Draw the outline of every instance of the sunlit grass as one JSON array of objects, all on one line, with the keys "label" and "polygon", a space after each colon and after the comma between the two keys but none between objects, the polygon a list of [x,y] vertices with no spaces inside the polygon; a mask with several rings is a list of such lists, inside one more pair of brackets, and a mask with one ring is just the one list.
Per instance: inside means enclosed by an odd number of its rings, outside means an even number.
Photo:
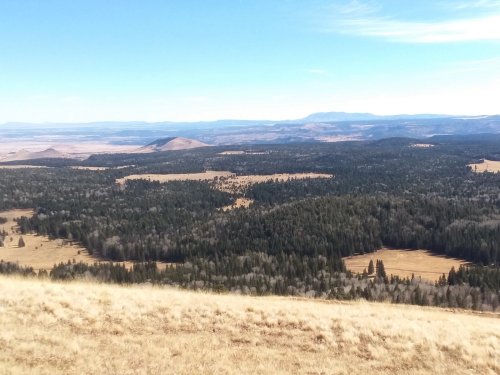
[{"label": "sunlit grass", "polygon": [[0,373],[24,373],[96,374],[106,373],[191,374],[195,373],[224,374],[336,373],[343,374],[427,374],[460,373],[495,374],[500,372],[500,320],[498,316],[419,307],[358,302],[346,303],[276,297],[253,297],[208,294],[147,286],[126,287],[78,282],[68,283],[54,283],[47,281],[0,277]]}]

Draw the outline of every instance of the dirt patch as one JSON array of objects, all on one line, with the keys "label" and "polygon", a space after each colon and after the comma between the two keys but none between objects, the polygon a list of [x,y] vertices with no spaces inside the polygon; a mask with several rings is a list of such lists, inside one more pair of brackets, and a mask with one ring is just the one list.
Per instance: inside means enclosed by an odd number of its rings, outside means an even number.
[{"label": "dirt patch", "polygon": [[472,164],[467,165],[471,167],[472,171],[477,173],[481,173],[488,172],[496,173],[500,172],[500,161],[495,161],[484,159],[482,163]]},{"label": "dirt patch", "polygon": [[427,280],[434,281],[438,280],[443,273],[447,276],[449,271],[454,266],[456,270],[462,265],[470,264],[463,260],[434,254],[427,250],[413,250],[391,249],[384,248],[372,253],[344,258],[347,269],[352,271],[361,273],[364,269],[368,269],[368,265],[371,259],[375,265],[377,258],[383,261],[387,275],[393,274],[402,277],[411,277],[413,273],[415,277],[420,277]]},{"label": "dirt patch", "polygon": [[[0,260],[17,263],[22,266],[28,266],[32,267],[36,270],[44,269],[49,271],[55,265],[69,260],[91,264],[102,262],[108,262],[101,258],[90,254],[87,249],[75,243],[60,239],[52,240],[45,236],[30,234],[20,234],[18,225],[14,220],[23,216],[30,217],[34,214],[33,210],[27,209],[0,212],[0,217],[6,218],[7,222],[0,225],[0,232],[7,232],[3,247],[0,247]],[[134,262],[127,261],[125,262],[113,262],[116,264],[123,264],[129,269],[133,267]],[[157,262],[159,268],[164,269],[169,264]],[[19,247],[19,240],[21,236],[25,244],[25,247]]]}]

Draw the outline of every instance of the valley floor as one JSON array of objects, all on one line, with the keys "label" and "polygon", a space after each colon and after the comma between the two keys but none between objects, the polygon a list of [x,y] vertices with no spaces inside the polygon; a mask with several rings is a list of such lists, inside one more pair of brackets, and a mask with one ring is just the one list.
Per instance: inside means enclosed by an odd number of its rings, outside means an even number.
[{"label": "valley floor", "polygon": [[361,273],[368,268],[371,259],[376,265],[376,260],[382,260],[384,264],[387,275],[396,275],[402,278],[420,277],[423,279],[433,282],[437,281],[443,274],[447,276],[453,266],[457,271],[461,265],[469,265],[470,263],[464,260],[435,254],[428,250],[395,249],[383,248],[372,253],[368,253],[344,258],[347,269],[357,273]]},{"label": "valley floor", "polygon": [[0,373],[79,374],[163,374],[167,373],[178,374],[278,374],[289,373],[326,374],[451,374],[500,374],[500,316],[492,314],[480,314],[420,307],[357,302],[347,303],[274,297],[250,297],[208,294],[147,286],[124,287],[80,282],[64,283],[8,277],[0,278]]}]

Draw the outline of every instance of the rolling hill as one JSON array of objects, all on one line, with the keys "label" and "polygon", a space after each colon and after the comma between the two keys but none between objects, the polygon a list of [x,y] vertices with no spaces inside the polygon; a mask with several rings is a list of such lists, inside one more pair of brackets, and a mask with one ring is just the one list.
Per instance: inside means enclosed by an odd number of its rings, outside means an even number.
[{"label": "rolling hill", "polygon": [[331,374],[435,374],[456,373],[499,374],[500,323],[498,315],[471,313],[411,306],[270,297],[251,297],[198,293],[143,285],[127,287],[86,282],[56,283],[44,280],[15,278],[2,276],[0,280],[0,346],[0,373],[61,374],[105,374],[109,373],[188,374],[281,374],[290,373]]},{"label": "rolling hill", "polygon": [[143,147],[139,148],[136,152],[141,153],[157,152],[177,150],[181,150],[190,149],[209,146],[208,144],[192,139],[185,138],[181,137],[169,137],[158,139],[150,143]]},{"label": "rolling hill", "polygon": [[63,153],[53,148],[49,148],[42,151],[33,152],[25,149],[22,149],[16,152],[8,154],[6,157],[0,159],[0,162],[5,162],[27,160],[43,159],[54,158],[73,158],[70,154]]}]

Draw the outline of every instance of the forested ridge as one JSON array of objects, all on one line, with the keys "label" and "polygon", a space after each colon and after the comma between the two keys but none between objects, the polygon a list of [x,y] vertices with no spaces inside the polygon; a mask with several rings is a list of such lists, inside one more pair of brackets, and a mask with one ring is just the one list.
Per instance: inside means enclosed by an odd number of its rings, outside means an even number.
[{"label": "forested ridge", "polygon": [[[291,288],[316,291],[321,296],[334,281],[319,281],[318,272],[345,273],[342,256],[375,251],[383,246],[413,249],[423,248],[472,261],[487,272],[497,272],[500,264],[500,174],[474,172],[466,165],[486,158],[500,161],[500,149],[497,142],[482,139],[466,142],[462,139],[440,138],[433,147],[423,149],[411,147],[415,140],[393,139],[371,142],[347,142],[332,144],[300,144],[250,147],[260,154],[220,155],[226,148],[206,148],[197,150],[165,152],[152,155],[96,155],[82,163],[87,166],[128,167],[101,171],[69,170],[68,161],[48,160],[36,162],[55,168],[19,170],[0,170],[0,210],[12,208],[36,208],[35,217],[20,220],[21,230],[78,241],[92,252],[113,260],[163,261],[178,263],[177,272],[189,273],[189,284],[213,288],[219,285],[229,290],[238,284],[238,290],[259,280],[244,275],[264,273],[256,291],[291,295]],[[218,191],[211,182],[177,182],[161,183],[129,180],[125,186],[115,185],[115,180],[129,174],[199,172],[205,170],[228,170],[239,175],[311,172],[334,174],[333,178],[260,183],[249,188],[244,194],[255,201],[250,208],[223,212],[221,208],[232,203],[240,195]],[[236,267],[238,257],[253,258],[258,255],[251,269]],[[286,282],[271,285],[277,274],[285,276]],[[187,272],[186,268],[197,264],[198,269],[206,268],[205,272]],[[355,295],[367,298],[361,287]],[[303,266],[285,267],[286,261]],[[249,146],[231,149],[249,150]],[[490,287],[486,284],[473,287]]]}]

